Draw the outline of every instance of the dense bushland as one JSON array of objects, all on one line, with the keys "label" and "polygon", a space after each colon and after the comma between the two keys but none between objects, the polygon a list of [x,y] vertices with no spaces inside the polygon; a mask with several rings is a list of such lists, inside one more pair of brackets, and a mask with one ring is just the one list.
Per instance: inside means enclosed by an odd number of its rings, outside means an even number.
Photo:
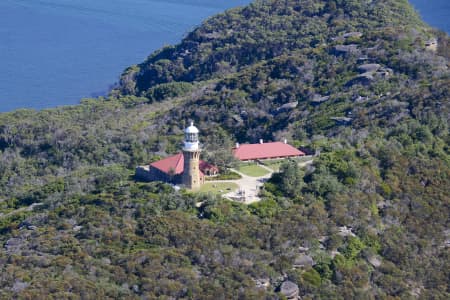
[{"label": "dense bushland", "polygon": [[[142,63],[125,70],[119,85],[108,98],[83,100],[78,106],[40,111],[22,110],[0,115],[0,268],[0,297],[39,298],[45,295],[60,298],[145,298],[168,297],[192,299],[277,298],[279,285],[287,279],[298,284],[303,299],[411,299],[449,299],[450,134],[449,67],[448,35],[425,26],[405,0],[350,1],[352,0],[256,1],[247,7],[230,10],[205,21],[179,44],[159,50]],[[265,186],[261,203],[245,206],[207,195],[196,195],[159,183],[136,183],[132,178],[134,166],[178,151],[182,137],[182,130],[191,119],[199,126],[209,158],[222,165],[233,163],[227,152],[236,142],[289,139],[295,146],[306,145],[320,153],[312,166],[302,170],[288,160]],[[425,50],[425,41],[438,38],[438,51]],[[271,284],[266,288],[257,285],[267,280]],[[307,256],[314,263],[300,264]]]}]

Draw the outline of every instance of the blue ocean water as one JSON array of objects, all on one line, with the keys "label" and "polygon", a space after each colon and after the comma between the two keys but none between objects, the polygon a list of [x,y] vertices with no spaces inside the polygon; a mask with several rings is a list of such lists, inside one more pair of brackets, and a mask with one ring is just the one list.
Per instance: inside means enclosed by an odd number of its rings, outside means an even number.
[{"label": "blue ocean water", "polygon": [[[96,0],[0,0],[0,112],[25,107],[39,109],[78,103],[81,98],[104,94],[127,66],[143,61],[148,54],[164,45],[176,43],[188,32],[206,18],[227,8],[248,4],[250,0]],[[431,25],[450,32],[450,0],[411,0],[416,8]]]},{"label": "blue ocean water", "polygon": [[40,109],[62,105],[79,103],[80,98],[104,94],[118,78],[122,71],[130,65],[141,62],[153,51],[165,45],[176,43],[188,32],[208,17],[229,8],[249,3],[251,0],[222,0],[218,1],[206,0],[88,0],[0,0],[0,112],[24,107]]},{"label": "blue ocean water", "polygon": [[450,0],[408,0],[415,8],[419,13],[424,21],[434,27],[444,31],[450,34]]}]

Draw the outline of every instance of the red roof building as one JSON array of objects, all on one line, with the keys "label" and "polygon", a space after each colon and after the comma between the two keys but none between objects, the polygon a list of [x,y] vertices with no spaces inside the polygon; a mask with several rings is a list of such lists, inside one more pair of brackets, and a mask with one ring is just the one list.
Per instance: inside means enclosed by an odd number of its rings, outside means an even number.
[{"label": "red roof building", "polygon": [[178,175],[183,173],[184,169],[184,157],[182,153],[178,153],[178,154],[163,159],[150,164],[151,167],[155,168],[164,173],[172,175]]},{"label": "red roof building", "polygon": [[[150,165],[138,167],[136,171],[136,176],[141,179],[148,181],[164,181],[174,183],[181,183],[182,179],[182,175],[184,171],[184,156],[182,152],[177,154],[152,163]],[[200,160],[199,162],[200,180],[203,184],[205,180],[205,175],[210,176],[216,175],[219,173],[219,169],[214,165],[208,163],[204,161]]]},{"label": "red roof building", "polygon": [[237,147],[233,149],[233,153],[236,158],[242,161],[253,160],[273,159],[282,158],[297,157],[306,155],[305,153],[286,143],[278,142],[268,142],[270,143],[248,144],[237,145]]},{"label": "red roof building", "polygon": [[208,176],[218,175],[219,169],[215,166],[199,159],[201,150],[198,137],[199,131],[197,127],[191,122],[190,126],[185,129],[185,137],[183,145],[182,152],[177,154],[149,164],[136,167],[135,178],[146,181],[160,181],[169,182],[175,184],[181,184],[188,189],[194,190],[199,189],[201,185],[205,182],[205,175]]}]

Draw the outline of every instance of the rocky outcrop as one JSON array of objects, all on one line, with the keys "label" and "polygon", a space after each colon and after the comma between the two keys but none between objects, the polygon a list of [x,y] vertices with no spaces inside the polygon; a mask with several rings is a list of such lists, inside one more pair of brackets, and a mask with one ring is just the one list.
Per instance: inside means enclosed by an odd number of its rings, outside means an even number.
[{"label": "rocky outcrop", "polygon": [[23,239],[19,238],[10,238],[5,244],[5,246],[4,246],[7,253],[12,254],[19,253],[19,252],[22,248],[25,242]]},{"label": "rocky outcrop", "polygon": [[356,54],[358,51],[358,45],[354,44],[351,44],[347,45],[337,45],[333,48],[333,52],[335,55],[339,55]]},{"label": "rocky outcrop", "polygon": [[370,72],[372,73],[378,71],[381,67],[381,65],[379,64],[364,64],[359,66],[358,67],[358,71],[360,71],[362,73]]},{"label": "rocky outcrop", "polygon": [[343,41],[351,38],[356,39],[361,38],[363,35],[363,33],[354,31],[356,32],[347,32],[339,36],[333,38],[332,40],[337,41]]},{"label": "rocky outcrop", "polygon": [[336,122],[336,124],[341,125],[347,125],[351,123],[352,121],[352,119],[347,117],[331,117],[330,119]]},{"label": "rocky outcrop", "polygon": [[377,268],[381,266],[382,262],[381,257],[377,255],[373,255],[368,258],[368,262],[374,267]]},{"label": "rocky outcrop", "polygon": [[290,102],[285,104],[281,106],[276,109],[277,112],[283,112],[291,110],[296,108],[298,104],[298,101],[294,101],[296,102]]},{"label": "rocky outcrop", "polygon": [[357,69],[360,74],[355,77],[348,82],[347,82],[346,86],[351,86],[355,84],[368,85],[377,78],[385,78],[393,74],[393,70],[389,68],[383,67],[380,64],[372,63],[370,64],[364,64],[357,67]]},{"label": "rocky outcrop", "polygon": [[261,278],[256,280],[255,279],[256,287],[264,289],[267,289],[270,285],[270,279],[268,278]]},{"label": "rocky outcrop", "polygon": [[318,94],[314,94],[313,99],[312,97],[311,103],[314,105],[318,105],[327,101],[330,99],[330,96],[323,96]]},{"label": "rocky outcrop", "polygon": [[425,42],[425,49],[429,51],[436,52],[438,48],[438,43],[437,39],[431,39]]},{"label": "rocky outcrop", "polygon": [[31,283],[20,281],[22,280],[16,280],[11,290],[15,293],[18,293],[27,288],[30,284]]},{"label": "rocky outcrop", "polygon": [[363,36],[364,35],[360,32],[348,32],[343,34],[343,38],[347,39],[350,38],[359,38]]},{"label": "rocky outcrop", "polygon": [[313,259],[308,255],[304,254],[300,254],[295,258],[293,266],[295,268],[302,268],[311,267],[315,265],[315,263]]},{"label": "rocky outcrop", "polygon": [[283,282],[280,288],[280,293],[284,295],[288,300],[294,300],[300,299],[299,294],[299,289],[298,285],[290,281],[287,281]]},{"label": "rocky outcrop", "polygon": [[343,226],[338,228],[338,235],[339,235],[344,237],[349,236],[355,237],[356,235],[353,233],[352,228],[352,227]]}]

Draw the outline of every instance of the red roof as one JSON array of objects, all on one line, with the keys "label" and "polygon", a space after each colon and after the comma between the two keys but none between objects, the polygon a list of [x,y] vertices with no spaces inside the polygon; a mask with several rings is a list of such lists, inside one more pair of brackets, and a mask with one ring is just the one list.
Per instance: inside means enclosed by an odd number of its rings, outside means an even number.
[{"label": "red roof", "polygon": [[301,156],[305,155],[305,153],[288,144],[280,142],[268,142],[270,143],[249,144],[245,144],[241,145],[233,150],[233,153],[236,158],[240,160],[253,160],[260,159],[281,158],[290,157]]},{"label": "red roof", "polygon": [[[177,154],[163,159],[150,164],[150,166],[154,167],[167,174],[170,174],[172,171],[172,175],[178,175],[184,173],[184,156],[182,152]],[[199,163],[200,174],[202,177],[205,169],[214,169],[219,170],[216,166],[210,164],[204,161],[200,160]]]},{"label": "red roof", "polygon": [[168,174],[171,173],[174,175],[182,174],[184,170],[184,157],[182,153],[178,153],[178,154],[163,159],[150,164],[153,167],[158,169],[163,172]]}]

